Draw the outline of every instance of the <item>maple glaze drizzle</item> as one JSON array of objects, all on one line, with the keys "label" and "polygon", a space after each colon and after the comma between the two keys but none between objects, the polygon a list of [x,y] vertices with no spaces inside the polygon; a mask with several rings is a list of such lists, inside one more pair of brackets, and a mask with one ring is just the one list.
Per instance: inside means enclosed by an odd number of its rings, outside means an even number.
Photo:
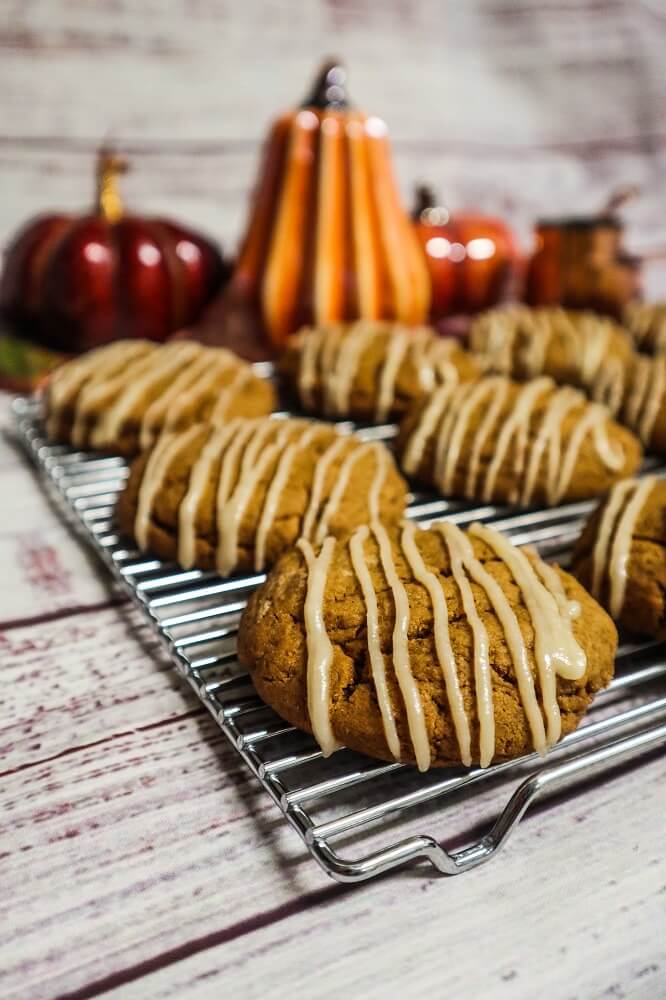
[{"label": "maple glaze drizzle", "polygon": [[[461,761],[468,766],[472,763],[471,735],[473,719],[466,706],[460,683],[462,663],[457,662],[451,638],[445,584],[448,578],[458,591],[472,639],[474,682],[480,765],[488,767],[495,753],[495,714],[493,700],[493,672],[490,641],[474,587],[482,590],[502,629],[512,661],[521,701],[536,750],[542,754],[561,737],[561,721],[557,695],[557,678],[582,679],[587,665],[585,653],[575,639],[571,623],[580,613],[580,604],[567,598],[560,576],[533,555],[528,556],[491,528],[474,524],[466,534],[452,523],[442,522],[431,529],[440,535],[448,557],[450,576],[445,578],[428,567],[417,542],[420,532],[412,522],[403,525],[398,552],[412,577],[428,594],[433,615],[432,632],[438,666],[441,670]],[[402,755],[387,668],[387,658],[381,646],[378,601],[370,565],[380,571],[390,590],[394,611],[390,660],[405,713],[412,752],[420,770],[426,770],[432,762],[427,720],[421,690],[410,665],[410,594],[399,572],[394,547],[385,528],[377,522],[357,528],[348,542],[351,562],[365,605],[367,645],[370,669],[389,753],[397,760]],[[329,747],[332,739],[330,672],[334,654],[326,628],[324,606],[333,539],[327,536],[318,557],[308,542],[299,542],[307,567],[307,596],[304,613],[307,653],[308,705],[316,705],[317,719],[310,715],[313,733],[324,732]],[[476,556],[470,538],[478,538],[508,570],[520,592],[534,635],[534,658],[541,701],[540,705],[528,649],[518,618],[498,580]],[[371,537],[377,548],[372,564],[367,561],[366,544]],[[329,727],[324,726],[324,709]]]},{"label": "maple glaze drizzle", "polygon": [[[551,378],[542,377],[520,385],[507,406],[512,383],[503,376],[492,376],[453,388],[446,386],[436,390],[411,429],[404,446],[401,466],[408,475],[416,474],[422,462],[428,443],[434,440],[433,482],[444,495],[453,493],[463,455],[467,463],[462,495],[487,502],[495,498],[497,480],[501,470],[509,460],[514,484],[509,500],[527,505],[533,500],[540,467],[546,461],[546,496],[550,504],[557,504],[566,494],[583,444],[589,437],[601,462],[614,473],[624,465],[624,452],[620,445],[616,449],[608,436],[608,413],[602,405],[588,402],[582,393],[568,387],[557,388]],[[495,445],[485,471],[480,468],[485,444],[494,437]],[[581,410],[577,420],[564,440],[564,421],[576,409]],[[481,411],[483,415],[472,431],[474,419]],[[530,438],[531,423],[536,423]]]},{"label": "maple glaze drizzle", "polygon": [[530,379],[542,374],[549,374],[548,351],[556,339],[565,356],[565,366],[573,371],[571,380],[589,393],[592,399],[605,405],[615,414],[620,408],[625,384],[628,357],[613,352],[613,342],[620,343],[621,333],[612,321],[592,314],[582,313],[574,317],[564,309],[531,309],[522,305],[489,311],[480,317],[472,327],[470,342],[472,350],[484,357],[489,370],[507,375]]},{"label": "maple glaze drizzle", "polygon": [[638,519],[657,480],[655,476],[648,476],[641,479],[624,480],[614,486],[608,496],[600,519],[592,557],[592,595],[600,601],[603,583],[607,580],[608,594],[607,607],[612,617],[618,619],[622,613],[625,600],[629,558],[632,540]]},{"label": "maple glaze drizzle", "polygon": [[650,446],[655,426],[666,396],[666,357],[651,358],[647,357],[637,357],[633,365],[632,376],[625,399],[623,414],[624,421],[638,436],[645,446]]},{"label": "maple glaze drizzle", "polygon": [[[55,437],[64,432],[64,411],[72,411],[70,438],[73,445],[106,448],[115,444],[129,421],[135,421],[139,428],[139,446],[144,449],[150,446],[161,431],[178,430],[186,423],[205,418],[210,423],[220,423],[227,417],[230,407],[249,382],[256,378],[250,367],[224,348],[207,348],[193,341],[176,341],[163,345],[137,340],[120,341],[93,351],[65,365],[53,374],[49,387],[47,429],[50,436]],[[212,412],[206,413],[206,408],[214,401]]]},{"label": "maple glaze drizzle", "polygon": [[403,366],[412,363],[421,392],[431,392],[439,383],[456,384],[460,378],[453,359],[457,346],[455,340],[438,338],[426,327],[411,328],[361,320],[349,326],[342,324],[302,330],[298,338],[299,362],[297,381],[299,398],[304,409],[311,411],[316,408],[315,389],[321,384],[322,410],[328,416],[347,416],[350,411],[355,382],[364,356],[375,347],[379,339],[381,359],[373,378],[378,386],[374,417],[378,423],[389,417],[396,400],[397,384]]},{"label": "maple glaze drizzle", "polygon": [[190,470],[186,489],[178,508],[178,561],[186,570],[196,565],[198,517],[205,496],[212,484],[214,491],[214,514],[217,541],[216,568],[221,575],[227,576],[237,564],[240,527],[250,504],[261,488],[263,495],[253,539],[255,567],[258,571],[265,567],[270,538],[294,464],[319,439],[330,438],[314,463],[307,506],[301,524],[301,536],[321,542],[348,497],[353,471],[372,456],[372,475],[367,490],[368,517],[376,520],[380,516],[382,491],[391,467],[391,458],[386,448],[379,442],[365,442],[332,431],[332,426],[299,419],[237,418],[220,428],[198,424],[184,432],[166,432],[161,435],[150,454],[140,483],[134,527],[136,540],[143,551],[149,547],[149,531],[155,503],[169,471],[180,456],[186,456],[199,434],[208,434]]}]

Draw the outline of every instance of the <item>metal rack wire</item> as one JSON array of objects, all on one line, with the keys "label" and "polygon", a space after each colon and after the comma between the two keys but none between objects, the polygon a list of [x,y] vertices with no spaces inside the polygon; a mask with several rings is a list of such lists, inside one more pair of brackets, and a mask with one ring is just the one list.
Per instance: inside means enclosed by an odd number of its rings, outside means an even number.
[{"label": "metal rack wire", "polygon": [[[222,580],[212,572],[186,571],[130,548],[114,529],[114,504],[129,471],[120,457],[94,455],[47,443],[38,401],[18,398],[12,408],[17,437],[40,472],[47,491],[65,517],[85,538],[137,605],[168,652],[176,669],[190,684],[225,735],[322,868],[340,882],[357,882],[412,862],[427,861],[442,874],[463,873],[495,857],[530,806],[551,793],[570,790],[612,765],[624,764],[666,743],[666,644],[624,641],[618,653],[615,681],[596,700],[583,725],[554,748],[546,761],[534,754],[485,769],[444,769],[423,775],[398,763],[380,763],[343,749],[325,761],[313,740],[282,721],[259,700],[235,656],[235,632],[248,595],[264,578],[262,573]],[[545,556],[562,559],[593,504],[586,501],[549,510],[517,511],[499,507],[452,503],[426,496],[413,496],[408,515],[424,524],[445,515],[460,524],[482,519],[507,533],[518,544],[532,544]],[[429,830],[446,822],[452,829],[446,842],[421,832],[426,822]],[[358,430],[363,437],[390,437],[391,427]]]}]

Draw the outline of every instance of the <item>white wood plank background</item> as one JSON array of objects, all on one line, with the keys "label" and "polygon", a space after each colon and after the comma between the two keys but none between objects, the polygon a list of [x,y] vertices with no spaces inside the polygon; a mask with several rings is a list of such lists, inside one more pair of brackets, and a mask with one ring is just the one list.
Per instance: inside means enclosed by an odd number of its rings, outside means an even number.
[{"label": "white wood plank background", "polygon": [[[497,861],[458,880],[404,873],[350,891],[327,881],[247,776],[192,695],[177,681],[135,616],[56,517],[11,442],[0,440],[0,769],[0,997],[32,999],[106,994],[131,998],[239,996],[529,998],[660,1000],[666,993],[664,810],[666,760],[659,758],[529,818]],[[666,245],[664,214],[666,7],[662,0],[384,0],[320,0],[299,4],[285,0],[159,2],[155,0],[4,0],[0,4],[0,243],[30,213],[49,206],[78,207],[91,197],[91,157],[100,137],[111,135],[130,151],[135,169],[125,182],[134,206],[188,218],[233,245],[240,229],[261,138],[273,113],[299,100],[321,55],[338,51],[349,63],[352,93],[360,105],[388,119],[403,190],[423,176],[435,181],[454,206],[472,205],[509,214],[526,240],[535,214],[594,209],[617,183],[639,182],[644,196],[626,211],[633,249]],[[663,292],[663,266],[650,269],[650,289]]]}]

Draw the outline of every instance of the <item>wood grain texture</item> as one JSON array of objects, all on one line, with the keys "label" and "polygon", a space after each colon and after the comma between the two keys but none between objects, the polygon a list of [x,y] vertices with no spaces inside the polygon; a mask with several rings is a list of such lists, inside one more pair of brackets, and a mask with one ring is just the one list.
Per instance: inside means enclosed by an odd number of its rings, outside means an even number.
[{"label": "wood grain texture", "polygon": [[[137,616],[53,512],[19,453],[0,437],[0,771],[0,996],[33,999],[106,994],[126,998],[246,996],[427,996],[653,1000],[666,994],[664,816],[665,759],[660,756],[529,816],[496,862],[456,880],[410,871],[350,891],[332,883],[318,870],[192,696],[178,680]],[[321,0],[300,6],[286,0],[258,0],[233,7],[224,1],[34,0],[5,3],[0,20],[0,174],[0,243],[29,214],[52,205],[75,209],[92,199],[91,157],[101,136],[111,135],[130,150],[135,168],[125,183],[130,204],[187,218],[232,245],[240,232],[261,136],[274,112],[299,100],[320,55],[339,51],[349,62],[352,92],[359,105],[388,119],[403,191],[421,176],[435,181],[454,207],[466,204],[509,214],[526,240],[535,214],[594,209],[616,184],[640,182],[644,196],[626,210],[634,248],[666,244],[663,210],[666,137],[663,94],[666,12],[660,0],[445,0]],[[491,793],[463,801],[446,815],[413,816],[406,828],[447,838],[471,826],[486,829],[498,801]],[[664,291],[664,266],[654,265],[649,278],[653,294]],[[0,401],[0,428],[6,424],[7,399]]]},{"label": "wood grain texture", "polygon": [[[313,2],[298,10],[298,31],[290,0],[257,0],[232,12],[223,1],[131,4],[122,0],[83,5],[73,0],[14,4],[0,32],[0,83],[4,96],[0,112],[0,177],[12,195],[0,205],[0,242],[31,213],[52,206],[78,210],[92,199],[92,155],[101,138],[113,138],[129,151],[135,168],[124,184],[130,203],[152,212],[168,212],[200,226],[232,248],[241,234],[261,140],[276,111],[299,103],[320,56],[338,51],[349,64],[351,93],[360,106],[385,117],[390,126],[399,178],[406,198],[417,178],[431,180],[454,209],[466,206],[508,214],[527,245],[535,216],[594,211],[617,185],[640,184],[643,197],[627,210],[631,249],[666,247],[663,213],[666,168],[666,121],[664,117],[666,20],[660,0],[567,0],[553,5],[537,0],[500,0],[419,0],[413,3]],[[648,291],[656,295],[664,284],[664,264],[648,270]]]},{"label": "wood grain texture", "polygon": [[[531,997],[537,983],[542,995],[584,998],[607,996],[655,997],[666,980],[663,936],[659,931],[666,893],[666,868],[663,858],[663,794],[666,766],[663,756],[529,817],[500,858],[483,870],[448,881],[417,869],[351,891],[328,882],[248,775],[210,719],[174,674],[135,612],[127,604],[85,612],[66,607],[34,622],[34,586],[15,568],[2,579],[18,619],[0,631],[2,772],[0,785],[0,921],[5,929],[0,957],[0,994],[4,997],[90,997],[105,992],[124,997],[215,997],[232,990],[243,995],[380,996],[397,986],[409,996],[437,995],[444,981],[451,996]],[[0,487],[12,475],[12,495],[23,498],[23,529],[52,538],[57,565],[72,565],[80,549],[39,496],[31,473],[5,440],[0,445]],[[493,804],[480,795],[444,815],[413,817],[405,832],[435,831],[446,838],[457,829],[488,828]],[[104,581],[87,565],[76,569],[78,601],[104,593]],[[7,492],[0,488],[0,516],[6,524]]]}]

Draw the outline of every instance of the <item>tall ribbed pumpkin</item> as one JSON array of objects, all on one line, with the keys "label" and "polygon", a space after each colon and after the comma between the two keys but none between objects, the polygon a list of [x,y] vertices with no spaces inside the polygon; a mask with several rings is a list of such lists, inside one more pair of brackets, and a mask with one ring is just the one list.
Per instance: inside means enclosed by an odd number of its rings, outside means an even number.
[{"label": "tall ribbed pumpkin", "polygon": [[324,323],[359,318],[396,319],[417,325],[428,316],[430,295],[428,272],[412,226],[402,206],[393,174],[386,126],[380,118],[366,116],[349,108],[344,90],[345,72],[339,64],[330,62],[323,67],[311,95],[300,108],[279,118],[269,132],[249,220],[232,281],[235,293],[260,307],[266,331],[274,345],[282,345],[291,333],[306,323]]}]

